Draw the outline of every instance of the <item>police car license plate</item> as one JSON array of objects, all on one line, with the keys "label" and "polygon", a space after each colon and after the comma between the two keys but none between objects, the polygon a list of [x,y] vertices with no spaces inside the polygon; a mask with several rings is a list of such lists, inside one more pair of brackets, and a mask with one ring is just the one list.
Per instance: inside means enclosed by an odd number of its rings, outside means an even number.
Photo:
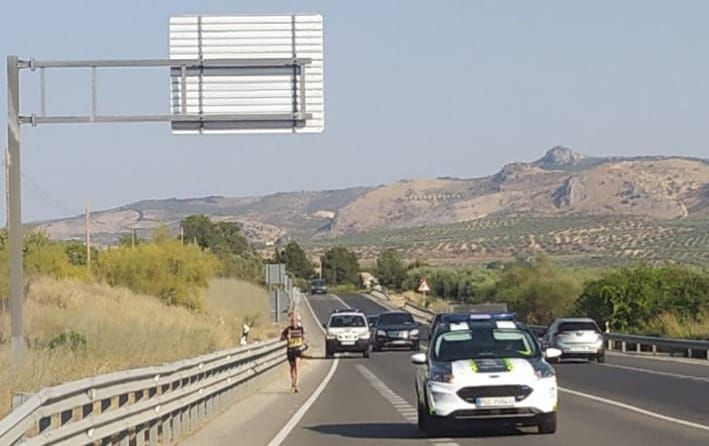
[{"label": "police car license plate", "polygon": [[506,407],[513,406],[515,402],[515,397],[482,397],[480,398],[476,398],[476,406],[481,407]]},{"label": "police car license plate", "polygon": [[355,344],[355,341],[353,340],[341,340],[340,342],[341,344],[346,346],[350,346]]}]

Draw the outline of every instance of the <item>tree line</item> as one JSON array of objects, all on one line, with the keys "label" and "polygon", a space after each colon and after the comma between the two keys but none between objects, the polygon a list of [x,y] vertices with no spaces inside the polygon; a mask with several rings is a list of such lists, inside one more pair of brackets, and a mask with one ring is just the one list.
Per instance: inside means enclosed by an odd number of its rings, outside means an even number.
[{"label": "tree line", "polygon": [[644,264],[603,271],[596,277],[581,279],[576,272],[553,265],[547,258],[521,259],[508,263],[494,262],[482,267],[433,267],[417,262],[406,263],[396,250],[384,250],[377,258],[376,274],[382,285],[397,291],[415,290],[424,277],[432,289],[432,297],[466,303],[504,302],[528,323],[547,324],[557,317],[570,316],[590,316],[604,326],[607,321],[612,330],[620,332],[709,338],[709,271],[698,268],[671,264],[659,265]]}]

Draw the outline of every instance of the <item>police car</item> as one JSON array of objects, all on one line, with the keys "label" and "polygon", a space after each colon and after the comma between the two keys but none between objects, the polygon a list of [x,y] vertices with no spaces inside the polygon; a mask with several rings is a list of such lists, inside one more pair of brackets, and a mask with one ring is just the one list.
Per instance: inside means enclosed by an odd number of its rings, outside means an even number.
[{"label": "police car", "polygon": [[419,429],[428,433],[438,433],[450,422],[471,423],[475,421],[487,423],[493,421],[516,426],[537,426],[539,433],[555,433],[557,426],[558,393],[555,370],[544,360],[558,357],[562,353],[558,349],[550,348],[542,352],[533,334],[522,324],[511,319],[508,314],[467,314],[449,315],[441,321],[433,334],[427,353],[418,353],[411,356],[412,362],[417,365],[416,384]]}]

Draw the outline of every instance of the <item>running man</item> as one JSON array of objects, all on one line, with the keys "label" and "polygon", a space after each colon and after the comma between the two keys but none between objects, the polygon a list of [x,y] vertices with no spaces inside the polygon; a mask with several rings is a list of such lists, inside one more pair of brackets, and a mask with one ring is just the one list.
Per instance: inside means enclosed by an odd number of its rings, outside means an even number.
[{"label": "running man", "polygon": [[296,394],[299,390],[298,386],[300,361],[302,354],[306,347],[305,334],[299,314],[294,311],[290,316],[289,326],[285,328],[281,334],[281,340],[287,341],[287,358],[289,363],[292,386],[291,389]]}]

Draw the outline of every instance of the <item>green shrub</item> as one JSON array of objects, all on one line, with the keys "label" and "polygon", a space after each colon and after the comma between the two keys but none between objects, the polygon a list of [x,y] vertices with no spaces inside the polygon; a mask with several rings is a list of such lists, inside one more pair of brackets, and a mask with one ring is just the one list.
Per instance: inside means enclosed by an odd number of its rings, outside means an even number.
[{"label": "green shrub", "polygon": [[171,239],[161,239],[155,242],[142,244],[135,247],[120,247],[109,250],[102,254],[97,270],[99,277],[106,281],[109,285],[126,287],[136,292],[157,296],[168,304],[181,305],[191,309],[201,309],[200,290],[208,285],[208,281],[216,275],[220,265],[217,259],[214,255],[194,244],[182,245],[179,241]]},{"label": "green shrub", "polygon": [[322,274],[328,283],[334,285],[345,284],[349,284],[359,287],[361,284],[359,273],[359,265],[357,257],[355,253],[343,247],[338,246],[327,250],[321,258]]},{"label": "green shrub", "polygon": [[658,266],[642,265],[634,268],[623,268],[609,273],[599,279],[587,281],[576,304],[576,312],[590,316],[599,321],[609,321],[613,330],[637,333],[643,333],[656,330],[658,317],[671,315],[680,320],[697,322],[706,315],[705,310],[709,305],[709,274],[696,269],[672,265]]},{"label": "green shrub", "polygon": [[86,335],[72,330],[63,332],[49,340],[47,344],[47,349],[53,350],[62,347],[68,348],[74,351],[82,351],[86,349],[88,345],[88,339]]},{"label": "green shrub", "polygon": [[388,249],[381,252],[377,258],[376,263],[376,268],[375,273],[381,285],[393,289],[397,290],[401,289],[403,283],[406,278],[407,268],[400,253],[394,249]]}]

